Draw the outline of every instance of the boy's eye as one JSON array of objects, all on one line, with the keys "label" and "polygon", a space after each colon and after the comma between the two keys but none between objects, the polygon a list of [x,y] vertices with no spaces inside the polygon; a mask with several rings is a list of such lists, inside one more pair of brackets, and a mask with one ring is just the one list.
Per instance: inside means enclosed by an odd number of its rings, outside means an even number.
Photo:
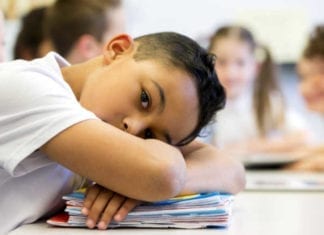
[{"label": "boy's eye", "polygon": [[154,134],[153,133],[150,129],[145,129],[144,134],[144,139],[150,139],[155,138]]},{"label": "boy's eye", "polygon": [[141,94],[140,99],[141,104],[144,109],[148,108],[150,103],[150,98],[146,91],[142,90]]}]

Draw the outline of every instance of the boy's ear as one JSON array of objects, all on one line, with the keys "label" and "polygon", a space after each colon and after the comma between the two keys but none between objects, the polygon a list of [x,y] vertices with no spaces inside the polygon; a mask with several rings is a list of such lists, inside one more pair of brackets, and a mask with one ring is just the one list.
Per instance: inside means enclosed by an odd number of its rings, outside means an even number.
[{"label": "boy's ear", "polygon": [[105,61],[108,64],[119,56],[133,53],[134,49],[134,41],[129,35],[123,34],[116,36],[109,41],[106,45],[104,49],[104,53],[103,53]]}]

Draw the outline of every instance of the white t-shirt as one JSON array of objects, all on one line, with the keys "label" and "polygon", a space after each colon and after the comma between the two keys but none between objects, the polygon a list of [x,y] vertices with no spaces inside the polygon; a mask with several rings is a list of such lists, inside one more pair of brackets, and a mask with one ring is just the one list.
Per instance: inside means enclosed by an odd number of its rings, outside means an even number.
[{"label": "white t-shirt", "polygon": [[30,62],[19,60],[0,64],[0,199],[0,234],[6,233],[21,224],[33,222],[58,207],[61,202],[61,196],[79,186],[80,178],[65,168],[48,159],[44,154],[40,153],[38,149],[53,137],[65,129],[79,122],[89,119],[96,119],[95,115],[81,107],[68,84],[64,80],[61,73],[60,67],[69,65],[64,59],[57,54],[52,52],[43,58],[34,60]]},{"label": "white t-shirt", "polygon": [[[254,112],[253,110],[252,97],[250,94],[246,94],[236,101],[232,103],[231,101],[227,102],[226,107],[217,114],[216,119],[216,123],[212,127],[212,133],[211,142],[216,145],[220,147],[256,138],[259,136]],[[302,117],[292,109],[285,109],[285,118],[283,128],[279,130],[274,130],[270,133],[268,133],[268,138],[279,136],[283,134],[291,133],[297,131],[308,131],[307,125]],[[274,99],[271,101],[275,102],[277,100]]]}]

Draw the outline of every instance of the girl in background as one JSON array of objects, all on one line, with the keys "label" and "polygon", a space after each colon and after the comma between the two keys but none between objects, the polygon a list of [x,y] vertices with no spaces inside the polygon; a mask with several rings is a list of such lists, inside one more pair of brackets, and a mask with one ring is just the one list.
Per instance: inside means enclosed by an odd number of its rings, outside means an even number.
[{"label": "girl in background", "polygon": [[300,82],[299,86],[300,92],[304,99],[308,109],[313,112],[318,114],[318,121],[312,120],[312,123],[317,123],[312,130],[317,134],[316,137],[315,145],[301,152],[300,155],[305,158],[298,162],[289,166],[289,169],[307,171],[324,171],[324,25],[320,25],[315,28],[310,37],[297,66],[297,70],[300,77]]},{"label": "girl in background", "polygon": [[218,29],[212,37],[210,42],[209,51],[213,53],[217,56],[215,67],[220,80],[226,91],[227,97],[227,104],[224,110],[218,113],[217,122],[213,127],[213,133],[212,142],[216,145],[235,154],[243,155],[257,153],[265,153],[286,152],[291,151],[305,144],[306,140],[306,129],[302,119],[295,113],[287,109],[285,105],[283,95],[277,82],[275,66],[269,52],[266,48],[258,46],[251,32],[245,28],[237,26],[228,26]]}]

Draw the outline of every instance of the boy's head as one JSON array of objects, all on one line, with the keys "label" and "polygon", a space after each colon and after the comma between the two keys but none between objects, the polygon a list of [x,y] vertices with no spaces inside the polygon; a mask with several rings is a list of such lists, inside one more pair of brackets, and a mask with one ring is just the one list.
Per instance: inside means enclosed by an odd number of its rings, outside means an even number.
[{"label": "boy's head", "polygon": [[297,69],[301,79],[300,84],[300,91],[304,98],[309,109],[324,114],[324,26],[318,26],[311,35],[307,44],[306,48],[304,49],[302,57],[298,63]]},{"label": "boy's head", "polygon": [[113,36],[124,31],[124,14],[121,0],[58,0],[50,7],[46,17],[45,28],[46,37],[51,41],[56,51],[72,63],[77,63],[85,61],[100,54],[105,43]]},{"label": "boy's head", "polygon": [[106,47],[104,54],[104,64],[110,66],[102,66],[89,76],[81,93],[80,102],[87,108],[97,114],[99,118],[111,124],[132,134],[145,138],[157,138],[174,145],[185,145],[194,139],[200,131],[213,117],[216,111],[224,107],[225,101],[225,93],[217,78],[214,68],[214,58],[195,42],[185,36],[174,33],[157,33],[136,38],[134,42],[126,35],[120,35],[111,40]]}]

